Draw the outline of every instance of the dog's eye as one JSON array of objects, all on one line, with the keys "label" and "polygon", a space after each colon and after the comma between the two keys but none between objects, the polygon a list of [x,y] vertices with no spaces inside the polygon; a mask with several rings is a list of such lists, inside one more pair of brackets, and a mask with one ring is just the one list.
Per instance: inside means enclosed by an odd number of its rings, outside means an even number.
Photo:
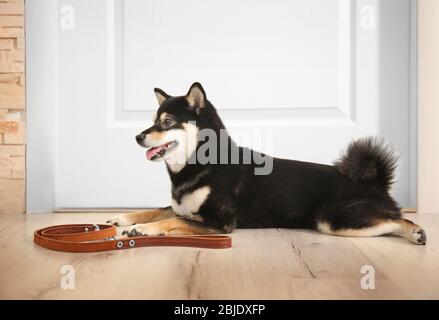
[{"label": "dog's eye", "polygon": [[174,121],[173,120],[169,118],[166,118],[164,119],[162,124],[166,127],[169,127],[173,125],[174,123]]}]

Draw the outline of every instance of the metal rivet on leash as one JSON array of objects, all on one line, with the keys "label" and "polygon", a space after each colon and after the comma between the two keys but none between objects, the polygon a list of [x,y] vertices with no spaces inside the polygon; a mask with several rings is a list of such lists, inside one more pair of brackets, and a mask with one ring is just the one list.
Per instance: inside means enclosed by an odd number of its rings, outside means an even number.
[{"label": "metal rivet on leash", "polygon": [[123,242],[122,241],[118,241],[117,244],[117,248],[119,248],[119,249],[123,247]]},{"label": "metal rivet on leash", "polygon": [[130,240],[129,242],[129,246],[132,247],[136,246],[135,245],[135,240]]},{"label": "metal rivet on leash", "polygon": [[89,230],[86,226],[84,229],[85,232],[88,232]]}]

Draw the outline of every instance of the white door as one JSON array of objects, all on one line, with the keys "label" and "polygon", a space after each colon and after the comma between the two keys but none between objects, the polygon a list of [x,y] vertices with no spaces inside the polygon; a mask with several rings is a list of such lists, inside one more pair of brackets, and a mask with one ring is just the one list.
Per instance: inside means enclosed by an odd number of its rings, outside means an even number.
[{"label": "white door", "polygon": [[[410,106],[410,49],[411,21],[410,0],[238,0],[124,0],[69,0],[51,1],[29,0],[27,13],[29,154],[28,159],[28,211],[50,210],[55,208],[150,207],[168,205],[170,201],[170,183],[163,163],[147,162],[144,151],[135,142],[135,135],[151,125],[151,117],[157,106],[152,89],[159,86],[171,95],[184,95],[193,81],[203,83],[209,100],[215,105],[226,124],[237,138],[250,130],[264,135],[260,147],[276,156],[331,164],[352,138],[373,134],[383,136],[398,148],[401,154],[401,164],[394,194],[403,206],[413,205],[413,187]],[[45,112],[53,125],[49,129],[36,128],[31,122]],[[47,175],[48,191],[41,190],[42,169]],[[44,62],[52,73],[40,75]],[[41,129],[52,133],[50,140],[41,134]],[[43,97],[38,89],[50,91]],[[242,141],[254,145],[258,141]],[[48,82],[53,90],[47,90]]]}]

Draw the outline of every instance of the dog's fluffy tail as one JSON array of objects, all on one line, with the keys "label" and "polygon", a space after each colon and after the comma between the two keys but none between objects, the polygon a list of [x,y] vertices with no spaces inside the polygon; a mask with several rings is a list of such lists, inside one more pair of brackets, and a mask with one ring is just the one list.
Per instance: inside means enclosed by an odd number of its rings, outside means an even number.
[{"label": "dog's fluffy tail", "polygon": [[382,140],[375,137],[369,137],[356,140],[350,143],[344,154],[334,164],[337,169],[341,174],[346,176],[353,181],[375,181],[387,190],[389,189],[394,180],[394,172],[397,166],[398,156],[394,149],[392,148]]}]

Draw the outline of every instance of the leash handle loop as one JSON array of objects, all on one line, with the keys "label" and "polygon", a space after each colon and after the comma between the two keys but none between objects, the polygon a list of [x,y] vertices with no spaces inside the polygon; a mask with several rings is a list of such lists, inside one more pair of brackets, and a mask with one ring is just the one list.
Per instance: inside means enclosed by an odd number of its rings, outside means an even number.
[{"label": "leash handle loop", "polygon": [[232,245],[231,237],[222,235],[204,235],[182,236],[142,236],[127,238],[116,239],[116,227],[106,224],[68,224],[62,225],[51,226],[34,231],[34,242],[38,245],[48,249],[66,252],[95,252],[126,249],[149,246],[170,246],[193,247],[219,249],[230,248]]}]

